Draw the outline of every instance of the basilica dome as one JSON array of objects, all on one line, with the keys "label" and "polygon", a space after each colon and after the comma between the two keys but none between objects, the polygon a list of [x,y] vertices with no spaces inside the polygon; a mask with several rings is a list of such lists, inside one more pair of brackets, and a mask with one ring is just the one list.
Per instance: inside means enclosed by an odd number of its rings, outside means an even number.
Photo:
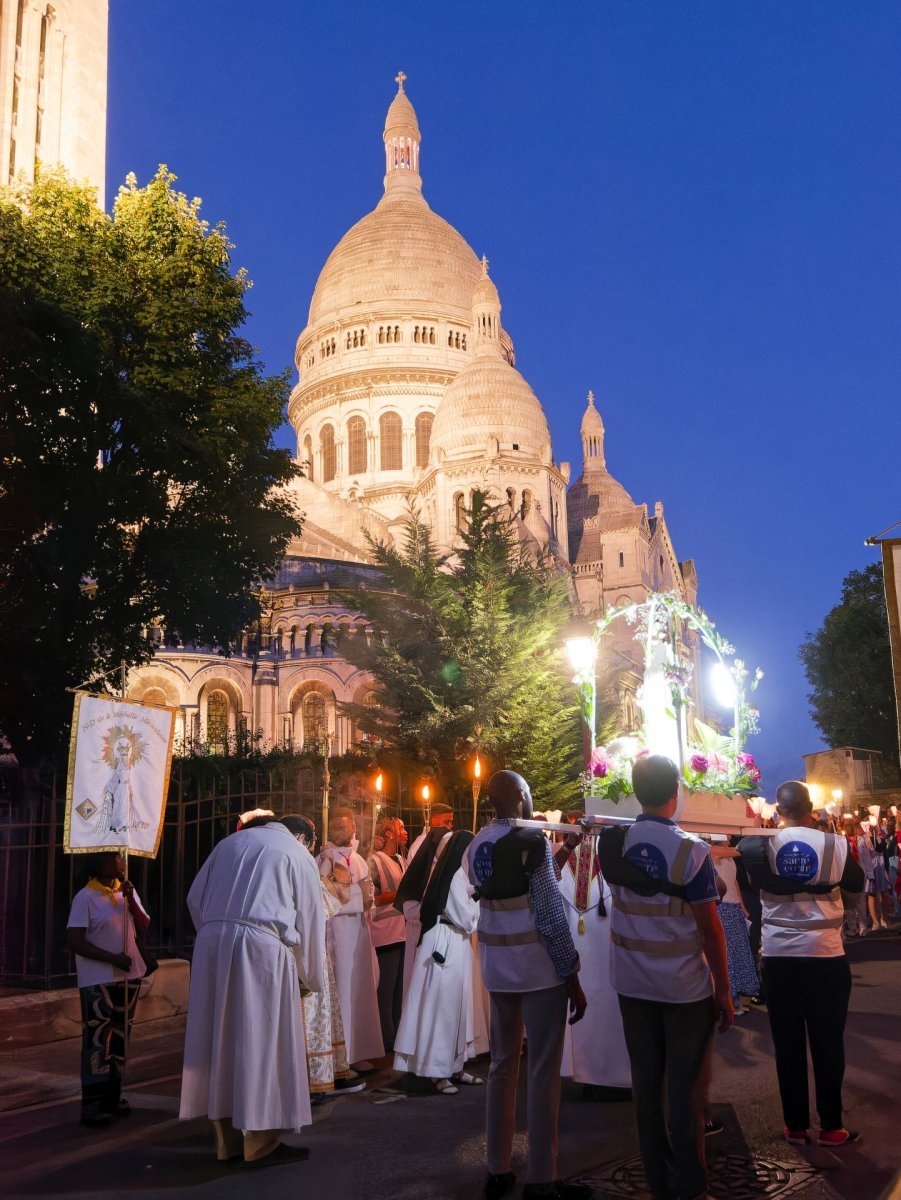
[{"label": "basilica dome", "polygon": [[542,461],[549,461],[551,441],[549,427],[539,400],[525,379],[509,362],[503,352],[500,318],[501,306],[496,288],[488,275],[487,260],[483,259],[476,286],[470,292],[474,346],[474,359],[451,381],[438,407],[432,431],[431,444],[436,460],[491,456],[512,451]]},{"label": "basilica dome", "polygon": [[456,229],[431,210],[420,192],[393,195],[389,190],[374,210],[354,225],[342,238],[325,263],[313,293],[309,315],[310,326],[339,315],[356,305],[385,307],[397,302],[422,305],[429,316],[438,308],[453,309],[458,320],[466,320],[471,312],[473,291],[480,278],[479,259]]}]

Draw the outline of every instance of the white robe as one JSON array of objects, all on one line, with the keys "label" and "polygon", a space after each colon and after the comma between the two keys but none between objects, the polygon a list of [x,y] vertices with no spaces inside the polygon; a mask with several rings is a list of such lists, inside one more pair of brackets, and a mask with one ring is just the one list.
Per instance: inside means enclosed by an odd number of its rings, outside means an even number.
[{"label": "white robe", "polygon": [[583,918],[585,934],[578,933],[578,914],[574,907],[575,877],[568,863],[563,868],[560,888],[573,939],[581,964],[579,979],[587,1000],[586,1016],[582,1021],[566,1027],[561,1075],[581,1083],[626,1088],[631,1088],[631,1074],[617,995],[612,986],[610,974],[610,917],[613,902],[609,886],[604,882],[604,897],[607,917],[598,916],[600,876],[592,879],[588,907]]},{"label": "white robe", "polygon": [[312,1122],[299,982],[316,992],[328,985],[325,952],[325,917],[317,869],[312,857],[281,824],[275,824],[237,832],[218,844],[199,872],[188,894],[188,905],[197,933],[191,971],[180,1114],[183,1119],[206,1115],[213,1119],[229,1119],[240,1130],[297,1130]]},{"label": "white robe", "polygon": [[328,921],[326,934],[328,949],[333,964],[344,1031],[348,1059],[351,1064],[384,1056],[385,1051],[381,1033],[377,999],[378,965],[370,933],[368,914],[364,910],[360,881],[369,878],[369,870],[364,859],[348,847],[336,847],[327,842],[317,860],[320,874],[326,878],[331,872],[333,862],[346,867],[350,873],[349,901]]},{"label": "white robe", "polygon": [[[395,1043],[394,1069],[433,1079],[447,1078],[463,1069],[465,1061],[484,1051],[476,1022],[472,939],[478,920],[478,905],[471,897],[472,888],[461,868],[454,874],[443,914],[454,926],[438,922],[425,933],[416,952],[412,977]],[[434,951],[445,959],[441,964],[433,957]],[[486,1042],[482,1020],[482,1041]]]}]

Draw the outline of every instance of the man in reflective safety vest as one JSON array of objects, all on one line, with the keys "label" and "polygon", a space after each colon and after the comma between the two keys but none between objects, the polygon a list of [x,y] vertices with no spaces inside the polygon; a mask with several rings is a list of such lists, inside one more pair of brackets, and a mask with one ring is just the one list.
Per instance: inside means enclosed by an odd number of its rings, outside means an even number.
[{"label": "man in reflective safety vest", "polygon": [[501,1200],[516,1184],[511,1164],[517,1086],[524,1026],[528,1043],[527,1070],[528,1181],[523,1190],[524,1200],[585,1200],[593,1194],[590,1186],[557,1180],[557,1131],[561,1086],[560,1071],[568,1009],[572,1023],[583,1018],[586,1000],[578,981],[579,962],[557,884],[550,844],[543,834],[514,827],[513,820],[532,817],[532,799],[527,781],[513,771],[500,771],[491,778],[486,789],[498,817],[478,833],[468,849],[463,863],[480,904],[478,934],[482,972],[490,997],[490,1065],[486,1099],[488,1177],[484,1193],[486,1200]]},{"label": "man in reflective safety vest", "polygon": [[[665,756],[651,755],[636,759],[632,773],[633,789],[643,811],[628,830],[610,829],[601,833],[601,866],[614,894],[611,927],[613,988],[617,990],[632,1074],[633,1097],[642,1160],[652,1200],[687,1200],[708,1195],[703,1128],[714,1026],[718,1018],[722,1031],[731,1026],[733,1016],[723,929],[715,911],[718,898],[715,873],[707,845],[673,823],[679,804],[679,774],[676,765]],[[619,865],[607,851],[618,846]]]},{"label": "man in reflective safety vest", "polygon": [[762,908],[762,968],[785,1125],[784,1137],[794,1144],[810,1144],[807,1045],[809,1041],[820,1123],[819,1144],[831,1147],[846,1146],[859,1138],[843,1126],[841,1090],[844,1071],[843,1037],[852,982],[841,936],[843,917],[842,889],[854,893],[862,893],[865,876],[849,851],[846,838],[816,828],[808,788],[801,782],[783,782],[775,793],[782,826],[773,837],[746,837],[738,844],[752,883],[760,889]]}]

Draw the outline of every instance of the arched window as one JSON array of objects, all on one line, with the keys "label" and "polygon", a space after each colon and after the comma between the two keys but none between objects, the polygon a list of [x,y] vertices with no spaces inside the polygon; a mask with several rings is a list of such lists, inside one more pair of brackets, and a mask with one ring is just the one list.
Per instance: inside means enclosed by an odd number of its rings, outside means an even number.
[{"label": "arched window", "polygon": [[214,690],[207,695],[207,743],[210,748],[224,754],[227,748],[228,730],[228,699],[226,693],[220,690]]},{"label": "arched window", "polygon": [[305,697],[302,708],[303,726],[303,742],[305,747],[313,748],[321,744],[326,732],[326,710],[324,697],[318,693],[312,692]]},{"label": "arched window", "polygon": [[378,344],[384,344],[385,340],[385,333],[384,326],[380,326],[378,333]]},{"label": "arched window", "polygon": [[142,703],[156,705],[167,705],[167,700],[165,694],[162,689],[156,688],[150,688],[144,692],[142,699]]},{"label": "arched window", "polygon": [[351,417],[347,424],[348,452],[348,474],[352,475],[365,473],[367,469],[367,439],[365,422],[362,417]]},{"label": "arched window", "polygon": [[454,520],[454,528],[459,534],[465,529],[465,495],[461,492],[455,495],[453,500]]},{"label": "arched window", "polygon": [[414,331],[414,343],[418,344],[420,341],[420,327],[416,324]]},{"label": "arched window", "polygon": [[326,424],[320,432],[320,444],[322,475],[322,482],[328,482],[334,480],[336,475],[336,452],[334,427],[330,424]]},{"label": "arched window", "polygon": [[384,413],[379,420],[380,464],[380,470],[399,470],[403,467],[402,454],[402,419],[398,413]]},{"label": "arched window", "polygon": [[303,440],[303,465],[306,476],[311,482],[314,478],[313,461],[312,438],[308,433]]},{"label": "arched window", "polygon": [[430,448],[430,440],[434,418],[432,413],[427,412],[418,414],[415,425],[416,465],[424,469],[428,465]]},{"label": "arched window", "polygon": [[511,488],[507,488],[506,491],[507,502],[511,510],[515,509],[516,497],[515,489]]}]

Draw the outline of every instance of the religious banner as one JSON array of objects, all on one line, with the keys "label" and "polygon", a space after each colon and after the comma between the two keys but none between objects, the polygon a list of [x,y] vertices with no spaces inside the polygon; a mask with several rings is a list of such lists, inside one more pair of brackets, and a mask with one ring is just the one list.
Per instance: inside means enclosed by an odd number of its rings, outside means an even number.
[{"label": "religious banner", "polygon": [[161,837],[171,764],[176,708],[150,705],[78,692],[75,701],[69,759],[63,851],[73,854],[122,849],[140,857],[155,857]]},{"label": "religious banner", "polygon": [[898,722],[899,749],[901,746],[901,539],[884,539],[880,541],[883,559],[884,578],[891,651],[891,655]]}]

